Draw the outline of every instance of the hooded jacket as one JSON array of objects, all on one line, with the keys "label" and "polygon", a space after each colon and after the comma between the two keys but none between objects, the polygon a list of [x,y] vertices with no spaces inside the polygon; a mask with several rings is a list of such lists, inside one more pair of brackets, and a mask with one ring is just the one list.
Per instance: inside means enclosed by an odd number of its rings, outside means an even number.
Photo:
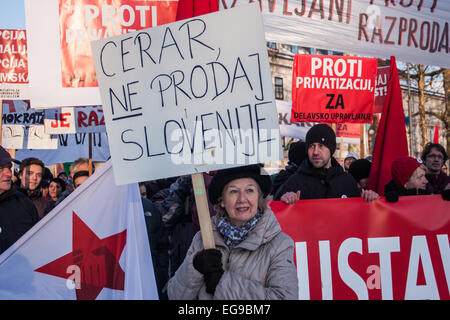
[{"label": "hooded jacket", "polygon": [[26,196],[20,192],[18,192],[15,186],[11,186],[11,189],[1,194],[0,195],[0,254],[6,250],[34,225],[39,219],[37,211],[31,200]]},{"label": "hooded jacket", "polygon": [[267,208],[254,228],[249,234],[247,238],[236,247],[230,250],[224,242],[223,238],[217,230],[216,226],[217,216],[212,217],[213,226],[212,227],[216,248],[222,252],[222,261],[224,272],[215,290],[214,296],[206,292],[203,275],[194,268],[193,259],[196,253],[204,249],[200,231],[195,235],[184,261],[174,276],[168,281],[168,298],[173,300],[190,299],[247,300],[298,299],[298,284],[296,268],[293,261],[294,255],[294,243],[292,239],[281,231],[281,227],[272,211]]},{"label": "hooded jacket", "polygon": [[304,160],[295,174],[291,175],[289,179],[281,186],[274,196],[274,200],[280,200],[281,196],[287,192],[294,192],[301,191],[300,199],[321,199],[330,198],[353,197],[359,197],[361,193],[357,186],[355,179],[349,174],[347,174],[335,159],[331,157],[331,167],[327,169],[325,168],[317,168],[313,167],[308,159]]}]

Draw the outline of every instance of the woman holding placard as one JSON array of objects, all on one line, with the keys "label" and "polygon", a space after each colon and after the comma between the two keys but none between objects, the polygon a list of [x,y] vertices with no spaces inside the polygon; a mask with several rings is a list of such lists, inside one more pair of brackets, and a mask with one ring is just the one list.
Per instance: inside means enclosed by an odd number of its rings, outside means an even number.
[{"label": "woman holding placard", "polygon": [[216,249],[204,249],[200,231],[195,235],[184,261],[168,285],[168,299],[215,299],[228,300],[251,299],[255,300],[270,299],[298,299],[298,284],[296,268],[294,264],[294,241],[281,231],[280,225],[265,199],[271,189],[271,180],[269,176],[261,174],[261,167],[256,165],[221,170],[214,176],[208,189],[209,200],[214,204],[217,213],[212,219],[212,227]]}]

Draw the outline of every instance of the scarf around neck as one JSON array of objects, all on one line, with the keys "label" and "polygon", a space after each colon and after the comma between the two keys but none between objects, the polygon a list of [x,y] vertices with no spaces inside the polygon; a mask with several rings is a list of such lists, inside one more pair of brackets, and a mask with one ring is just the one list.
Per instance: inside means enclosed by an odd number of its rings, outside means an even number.
[{"label": "scarf around neck", "polygon": [[245,240],[250,232],[255,226],[261,217],[261,213],[258,212],[255,216],[248,221],[241,227],[233,226],[230,223],[227,217],[221,217],[217,220],[216,225],[218,232],[223,236],[225,244],[231,249],[239,245],[243,241]]}]

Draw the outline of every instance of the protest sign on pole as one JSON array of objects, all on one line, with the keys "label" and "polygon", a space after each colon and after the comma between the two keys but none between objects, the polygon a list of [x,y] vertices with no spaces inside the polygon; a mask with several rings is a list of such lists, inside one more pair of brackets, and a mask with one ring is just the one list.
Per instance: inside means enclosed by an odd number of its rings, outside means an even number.
[{"label": "protest sign on pole", "polygon": [[27,100],[3,100],[2,107],[2,143],[5,148],[16,149],[57,149],[57,141],[48,134],[45,133],[44,122],[44,111],[30,108],[30,102]]},{"label": "protest sign on pole", "polygon": [[25,30],[0,29],[0,104],[2,99],[26,99],[28,92],[28,66],[27,43],[27,34]]},{"label": "protest sign on pole", "polygon": [[[320,0],[284,1],[260,0],[259,3],[263,18],[266,40],[273,42],[343,52],[350,52],[358,55],[385,58],[396,56],[399,61],[450,68],[449,47],[450,30],[449,26],[450,2],[439,0],[403,0],[399,1],[391,0]],[[247,4],[250,0],[219,0],[220,11]]]},{"label": "protest sign on pole", "polygon": [[102,106],[100,104],[95,106],[84,106],[68,107],[45,109],[45,115],[44,120],[45,132],[49,134],[63,134],[105,132],[106,132]]},{"label": "protest sign on pole", "polygon": [[50,0],[33,1],[25,0],[26,25],[28,34],[30,99],[33,108],[52,108],[66,106],[100,105],[101,102],[97,86],[97,80],[94,70],[89,42],[95,40],[167,23],[175,20],[177,1],[113,0],[98,1],[94,0],[70,0],[66,1]]},{"label": "protest sign on pole", "polygon": [[390,66],[385,66],[381,67],[378,67],[377,73],[375,81],[376,83],[375,94],[374,109],[374,113],[381,113],[383,109],[384,104],[387,94],[390,78]]},{"label": "protest sign on pole", "polygon": [[282,154],[275,102],[262,23],[256,3],[224,12],[218,12],[124,35],[97,41],[91,43],[101,94],[116,182],[120,184],[202,172],[243,165],[282,159]]},{"label": "protest sign on pole", "polygon": [[280,201],[275,201],[270,203],[283,231],[294,240],[300,299],[347,300],[353,299],[388,300],[450,299],[450,249],[448,236],[450,232],[450,202],[442,199],[441,195],[400,197],[397,203],[389,203],[383,197],[369,203],[360,198],[301,200],[293,205],[287,205]]},{"label": "protest sign on pole", "polygon": [[372,122],[375,80],[377,69],[377,60],[373,58],[350,57],[323,55],[301,55],[297,54],[294,58],[292,88],[292,106],[291,121],[321,122],[336,123],[368,123]]}]

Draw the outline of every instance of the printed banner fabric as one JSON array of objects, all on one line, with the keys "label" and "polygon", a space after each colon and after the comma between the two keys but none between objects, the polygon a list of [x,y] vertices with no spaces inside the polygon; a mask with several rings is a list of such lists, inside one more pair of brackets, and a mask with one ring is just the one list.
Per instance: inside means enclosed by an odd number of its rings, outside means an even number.
[{"label": "printed banner fabric", "polygon": [[284,232],[293,238],[295,245],[295,256],[298,273],[300,299],[446,299],[450,299],[450,250],[448,237],[450,230],[450,201],[444,201],[440,195],[400,197],[397,203],[389,203],[382,197],[369,204],[360,198],[340,199],[302,200],[293,205],[287,205],[279,201],[270,203]]}]

